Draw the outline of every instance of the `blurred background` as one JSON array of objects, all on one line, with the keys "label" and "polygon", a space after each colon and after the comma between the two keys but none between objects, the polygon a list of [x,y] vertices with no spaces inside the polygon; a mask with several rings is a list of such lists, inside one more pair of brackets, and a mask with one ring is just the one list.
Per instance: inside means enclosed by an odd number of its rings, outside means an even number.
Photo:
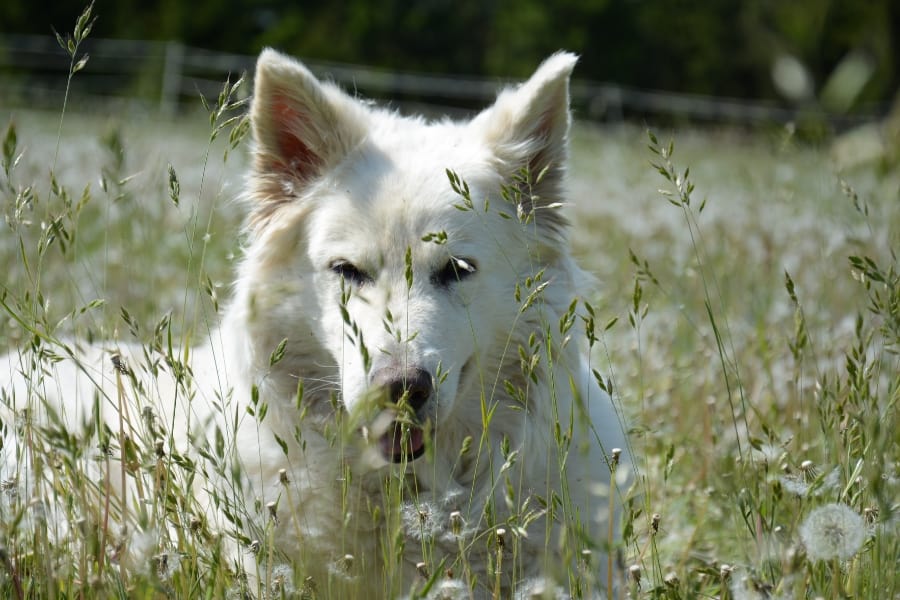
[{"label": "blurred background", "polygon": [[[97,0],[92,13],[98,18],[80,50],[90,55],[89,67],[80,72],[71,91],[73,102],[85,108],[122,100],[172,112],[196,105],[198,92],[214,97],[226,76],[251,71],[255,53],[269,45],[306,60],[315,70],[368,97],[389,98],[401,108],[409,104],[438,106],[443,112],[480,106],[493,97],[500,81],[526,77],[545,56],[562,47],[582,55],[572,93],[578,117],[602,121],[722,122],[752,125],[763,123],[798,123],[812,138],[890,114],[900,82],[900,1],[888,0],[582,0],[451,1],[343,0],[328,3],[290,0],[153,0]],[[87,4],[70,0],[52,3],[10,2],[0,3],[0,108],[22,106],[58,108],[65,86],[70,57],[59,46],[53,30],[66,36]]]}]

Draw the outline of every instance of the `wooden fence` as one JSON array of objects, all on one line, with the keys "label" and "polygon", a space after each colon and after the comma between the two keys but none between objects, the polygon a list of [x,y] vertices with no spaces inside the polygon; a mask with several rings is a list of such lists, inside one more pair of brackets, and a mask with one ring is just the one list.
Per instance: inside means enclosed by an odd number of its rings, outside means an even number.
[{"label": "wooden fence", "polygon": [[[174,42],[88,38],[79,50],[91,55],[86,67],[74,77],[70,93],[73,102],[85,108],[121,102],[171,114],[202,95],[215,98],[227,77],[233,81],[242,74],[251,72],[256,57],[203,50]],[[698,121],[750,124],[765,123],[786,123],[799,118],[798,110],[776,103],[645,90],[609,83],[576,80],[572,84],[573,102],[581,118],[617,121],[633,116],[660,116]],[[490,101],[504,82],[493,78],[437,75],[392,71],[364,66],[304,60],[311,70],[365,96],[390,99],[400,105],[409,102],[432,105],[446,110],[475,108]],[[13,35],[0,34],[0,106],[59,107],[65,89],[70,59],[52,36]],[[866,113],[852,116],[818,115],[838,125],[869,121],[885,111],[876,107]]]}]

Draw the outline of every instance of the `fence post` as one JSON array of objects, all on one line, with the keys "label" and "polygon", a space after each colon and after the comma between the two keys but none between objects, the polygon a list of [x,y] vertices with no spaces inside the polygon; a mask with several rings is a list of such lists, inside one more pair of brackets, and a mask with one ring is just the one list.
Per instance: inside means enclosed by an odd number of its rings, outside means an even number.
[{"label": "fence post", "polygon": [[165,45],[160,104],[160,111],[167,116],[173,116],[177,108],[181,89],[185,49],[182,43],[175,41],[167,41]]}]

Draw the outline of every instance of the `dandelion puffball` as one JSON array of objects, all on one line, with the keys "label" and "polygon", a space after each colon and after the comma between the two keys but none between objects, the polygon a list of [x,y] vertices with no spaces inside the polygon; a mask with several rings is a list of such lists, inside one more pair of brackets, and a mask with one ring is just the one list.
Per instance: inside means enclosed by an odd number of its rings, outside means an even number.
[{"label": "dandelion puffball", "polygon": [[800,528],[800,536],[810,560],[829,560],[837,557],[846,561],[858,552],[867,537],[867,531],[863,518],[855,511],[845,504],[833,503],[815,509],[806,518]]}]

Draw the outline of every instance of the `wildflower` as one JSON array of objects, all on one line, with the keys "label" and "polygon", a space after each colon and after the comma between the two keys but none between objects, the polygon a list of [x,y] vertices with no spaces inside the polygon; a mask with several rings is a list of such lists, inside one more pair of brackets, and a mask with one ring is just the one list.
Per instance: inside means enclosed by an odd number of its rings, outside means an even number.
[{"label": "wildflower", "polygon": [[867,533],[863,518],[846,504],[832,503],[813,510],[807,517],[800,528],[800,536],[806,549],[808,557],[812,560],[827,560],[837,557],[846,561],[857,553],[865,540]]},{"label": "wildflower", "polygon": [[429,593],[427,597],[430,600],[464,600],[469,598],[469,590],[462,580],[449,578],[440,580]]},{"label": "wildflower", "polygon": [[279,564],[272,568],[271,581],[271,585],[272,591],[275,597],[290,596],[296,591],[293,581],[293,570],[291,566],[287,564]]}]

